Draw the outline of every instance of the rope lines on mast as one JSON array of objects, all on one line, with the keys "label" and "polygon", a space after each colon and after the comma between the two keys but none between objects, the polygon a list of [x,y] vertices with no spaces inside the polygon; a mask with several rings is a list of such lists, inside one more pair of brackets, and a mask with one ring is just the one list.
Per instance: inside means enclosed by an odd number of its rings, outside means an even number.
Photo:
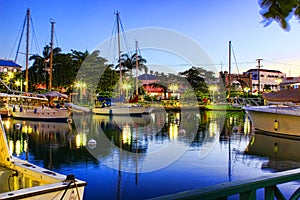
[{"label": "rope lines on mast", "polygon": [[[22,43],[24,32],[26,25],[27,19],[27,15],[26,15],[23,23],[20,29],[13,46],[9,55],[11,58],[14,51],[17,42],[18,40],[18,43],[16,53],[14,59],[15,62],[17,62],[19,54],[25,54],[25,53],[20,51],[22,44]],[[30,23],[32,32],[31,33],[31,44],[33,44],[36,46],[31,45],[31,47],[30,51],[32,52],[34,47],[37,51],[38,52],[40,52],[40,48],[39,47],[37,38],[32,17],[30,15]],[[28,55],[34,55],[32,54],[28,53],[30,54]]]},{"label": "rope lines on mast", "polygon": [[26,14],[25,19],[23,25],[21,30],[22,30],[19,41],[16,53],[15,57],[15,61],[17,61],[17,59],[20,47],[23,35],[26,23],[27,19],[27,15]]},{"label": "rope lines on mast", "polygon": [[239,76],[239,71],[237,63],[235,54],[233,48],[233,46],[231,46],[231,48],[235,62],[238,74]]}]

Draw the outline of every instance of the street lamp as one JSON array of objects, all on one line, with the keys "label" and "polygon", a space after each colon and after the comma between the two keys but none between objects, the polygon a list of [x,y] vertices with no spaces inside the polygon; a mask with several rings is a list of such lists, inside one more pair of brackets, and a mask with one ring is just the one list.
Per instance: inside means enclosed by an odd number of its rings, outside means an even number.
[{"label": "street lamp", "polygon": [[172,90],[173,97],[174,97],[174,93],[178,90],[179,86],[177,85],[179,84],[173,83],[169,85],[169,89]]},{"label": "street lamp", "polygon": [[209,87],[209,91],[213,92],[212,93],[213,100],[214,102],[214,95],[217,90],[218,89],[216,85],[210,85]]},{"label": "street lamp", "polygon": [[250,89],[249,87],[245,87],[244,90],[244,91],[247,95],[247,97],[248,97]]},{"label": "street lamp", "polygon": [[18,91],[20,84],[21,86],[21,83],[18,79],[15,83],[16,87],[17,85],[17,89]]},{"label": "street lamp", "polygon": [[122,87],[125,91],[125,97],[127,100],[128,96],[128,92],[131,88],[131,85],[128,83],[123,83]]}]

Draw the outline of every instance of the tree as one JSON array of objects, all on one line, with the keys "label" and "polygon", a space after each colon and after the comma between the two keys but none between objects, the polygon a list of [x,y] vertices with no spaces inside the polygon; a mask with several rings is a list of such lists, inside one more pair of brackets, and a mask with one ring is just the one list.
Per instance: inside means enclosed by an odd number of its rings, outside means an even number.
[{"label": "tree", "polygon": [[[47,73],[45,70],[45,68],[49,67],[49,64],[48,64],[50,56],[51,50],[50,52],[51,49],[49,45],[46,45],[42,53],[42,56],[38,55],[34,55],[29,58],[29,60],[33,60],[34,61],[32,66],[28,69],[29,79],[27,85],[28,83],[29,88],[31,91],[34,90],[33,86],[35,86],[40,83],[44,83],[48,84],[48,78]],[[59,47],[57,47],[53,49],[53,61],[57,55],[60,54],[61,50]]]},{"label": "tree", "polygon": [[299,20],[300,18],[300,2],[297,0],[259,0],[259,4],[261,8],[261,15],[264,17],[266,22],[265,26],[269,25],[273,20],[280,24],[281,28],[285,30],[289,30],[289,26],[288,21],[292,15],[296,16]]},{"label": "tree", "polygon": [[99,96],[109,98],[113,97],[113,94],[118,83],[119,79],[119,74],[114,70],[112,70],[113,65],[108,65],[107,67],[100,78],[96,91],[96,92]]},{"label": "tree", "polygon": [[201,68],[192,67],[192,68],[183,72],[180,72],[179,74],[186,78],[186,79],[194,90],[196,91],[199,90],[203,92],[207,92],[208,90],[208,88],[205,82],[206,71],[211,77],[211,72],[209,72]]},{"label": "tree", "polygon": [[[137,66],[139,71],[145,70],[145,74],[148,70],[147,66],[145,65],[147,61],[139,55],[137,57],[135,52],[131,57],[127,54],[122,54],[119,63],[121,63],[121,66],[128,70],[129,70],[130,74],[130,78],[132,78],[132,70],[135,69],[136,69],[136,61],[137,59],[138,66]],[[120,64],[116,65],[115,69],[119,69],[119,65]]]}]

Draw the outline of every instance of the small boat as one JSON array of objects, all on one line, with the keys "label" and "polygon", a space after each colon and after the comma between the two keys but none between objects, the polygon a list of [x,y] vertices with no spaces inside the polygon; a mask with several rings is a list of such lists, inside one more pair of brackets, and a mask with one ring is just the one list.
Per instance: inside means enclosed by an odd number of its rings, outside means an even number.
[{"label": "small boat", "polygon": [[[65,122],[69,119],[70,113],[67,108],[61,107],[60,104],[52,105],[51,104],[45,96],[41,95],[37,96],[15,95],[10,95],[11,100],[10,103],[10,112],[12,117],[14,118],[21,119],[25,119],[39,121],[56,121]],[[22,101],[22,104],[21,104],[17,102]]]},{"label": "small boat", "polygon": [[0,187],[0,199],[62,199],[83,199],[84,190],[87,182],[75,179],[74,175],[63,175],[35,165],[26,161],[22,160],[11,155],[11,153],[9,150],[5,132],[3,127],[1,117],[0,120],[0,145],[1,149],[0,156]]},{"label": "small boat", "polygon": [[[105,105],[103,104],[99,107],[94,107],[92,110],[93,113],[101,115],[138,115],[149,114],[153,111],[153,107],[143,106],[137,103],[139,98],[138,97],[138,75],[136,74],[136,90],[135,98],[131,100],[127,100],[125,104],[124,101],[120,99],[123,99],[122,91],[122,87],[119,87],[120,91],[119,95],[120,101],[117,103],[113,105]],[[118,49],[122,48],[121,47],[120,40],[120,21],[119,12],[116,12],[117,26],[118,34],[117,32],[118,44]],[[119,49],[118,54],[119,59],[118,60],[119,64],[118,64],[120,76],[119,81],[119,86],[122,86],[123,79],[122,78],[122,71],[121,52]],[[136,73],[138,70],[138,44],[136,40],[136,54],[135,52],[136,60]],[[128,102],[133,102],[131,103],[127,103]]]},{"label": "small boat", "polygon": [[248,115],[255,129],[268,132],[279,134],[289,135],[296,136],[300,136],[299,126],[300,116],[300,106],[296,104],[300,102],[300,89],[295,89],[291,90],[282,90],[278,92],[270,93],[264,93],[263,98],[273,105],[259,106],[249,106],[243,107]]}]

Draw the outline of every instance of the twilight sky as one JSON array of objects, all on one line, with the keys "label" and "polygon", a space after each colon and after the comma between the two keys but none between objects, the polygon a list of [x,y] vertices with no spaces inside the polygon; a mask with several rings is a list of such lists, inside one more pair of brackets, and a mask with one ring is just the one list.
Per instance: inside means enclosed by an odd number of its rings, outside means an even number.
[{"label": "twilight sky", "polygon": [[[218,0],[205,1],[201,0],[156,0],[150,1],[116,0],[72,0],[53,0],[49,1],[29,0],[0,0],[1,4],[0,11],[0,22],[1,30],[0,45],[0,58],[14,59],[16,51],[16,43],[24,21],[27,8],[30,8],[35,35],[31,40],[32,44],[30,48],[32,54],[40,54],[44,46],[50,42],[50,17],[55,21],[55,46],[62,48],[63,52],[69,52],[73,49],[81,51],[91,51],[112,35],[115,18],[114,12],[118,10],[125,30],[128,31],[138,28],[152,27],[165,28],[186,36],[198,44],[208,55],[217,70],[228,69],[228,41],[231,40],[235,57],[232,57],[232,71],[237,73],[237,67],[240,72],[256,67],[256,58],[262,58],[263,68],[280,70],[291,76],[300,76],[300,45],[299,41],[300,23],[294,18],[290,20],[291,30],[287,32],[281,29],[276,22],[266,27],[261,23],[263,19],[259,13],[260,9],[257,0],[230,0],[226,1]],[[162,65],[170,65],[180,71],[184,70],[184,62],[179,59],[173,59],[166,55]],[[151,63],[163,62],[147,51],[142,55]],[[25,65],[24,59],[21,55],[18,64]]]}]

